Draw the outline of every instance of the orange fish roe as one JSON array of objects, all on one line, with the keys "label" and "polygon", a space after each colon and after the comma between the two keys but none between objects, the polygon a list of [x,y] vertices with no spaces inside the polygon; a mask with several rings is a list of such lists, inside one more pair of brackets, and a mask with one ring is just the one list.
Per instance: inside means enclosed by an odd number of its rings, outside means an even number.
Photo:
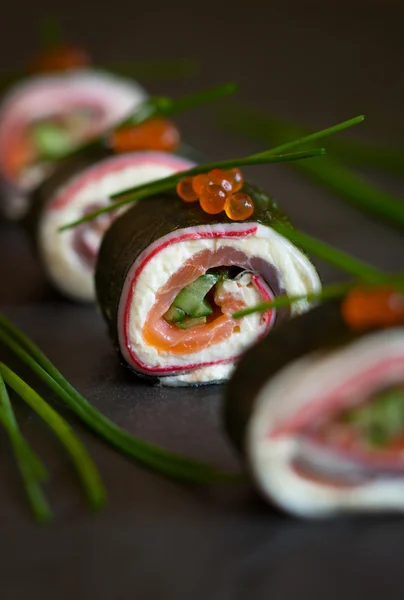
[{"label": "orange fish roe", "polygon": [[182,200],[186,202],[195,202],[200,198],[195,192],[192,185],[193,181],[193,177],[189,176],[184,178],[179,181],[176,187],[177,193]]},{"label": "orange fish roe", "polygon": [[254,210],[254,205],[251,198],[246,194],[242,192],[237,193],[232,195],[227,198],[224,208],[226,214],[230,219],[238,221],[245,220],[253,214]]},{"label": "orange fish roe", "polygon": [[72,69],[86,67],[92,63],[90,57],[82,48],[64,45],[47,50],[36,55],[30,63],[29,68],[30,72],[37,73],[46,73],[67,71]]},{"label": "orange fish roe", "polygon": [[227,196],[226,192],[218,185],[210,184],[203,190],[201,194],[199,199],[201,207],[206,213],[211,214],[217,214],[223,211]]},{"label": "orange fish roe", "polygon": [[353,329],[358,329],[372,327],[381,327],[402,324],[404,323],[404,295],[393,288],[388,287],[374,288],[362,288],[358,287],[349,292],[343,302],[341,308],[341,313],[346,323]]},{"label": "orange fish roe", "polygon": [[210,178],[208,174],[200,174],[195,176],[194,176],[192,185],[195,192],[198,196],[199,197],[204,189],[211,183],[213,183]]},{"label": "orange fish roe", "polygon": [[208,175],[213,183],[214,184],[220,186],[228,195],[233,191],[232,187],[232,183],[230,178],[227,172],[220,169],[214,169],[209,171]]},{"label": "orange fish roe", "polygon": [[232,192],[235,193],[239,191],[243,187],[244,183],[244,178],[241,172],[238,168],[234,168],[227,171],[227,175],[230,181],[232,188]]},{"label": "orange fish roe", "polygon": [[174,151],[178,146],[180,142],[180,133],[176,126],[170,121],[166,119],[158,117],[154,117],[149,119],[143,123],[136,125],[124,127],[116,130],[111,137],[111,145],[116,152],[126,152],[140,150],[154,150],[170,152]]},{"label": "orange fish roe", "polygon": [[234,168],[228,171],[217,169],[212,169],[209,173],[199,174],[193,177],[187,177],[181,180],[177,186],[177,193],[185,202],[194,202],[199,198],[201,208],[208,214],[217,214],[225,210],[227,215],[230,219],[239,221],[244,220],[253,214],[254,210],[254,205],[251,197],[244,193],[240,192],[235,193],[236,190],[240,190],[244,184],[244,177],[239,169]]}]

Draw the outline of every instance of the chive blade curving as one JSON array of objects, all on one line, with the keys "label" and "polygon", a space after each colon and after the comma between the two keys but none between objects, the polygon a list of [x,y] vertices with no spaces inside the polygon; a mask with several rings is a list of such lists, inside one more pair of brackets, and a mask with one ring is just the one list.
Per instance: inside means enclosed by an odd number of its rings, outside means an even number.
[{"label": "chive blade curving", "polygon": [[33,342],[4,316],[0,314],[0,340],[15,354],[66,403],[77,416],[91,429],[122,453],[144,465],[162,474],[184,481],[195,483],[206,483],[238,479],[239,475],[222,471],[208,464],[192,459],[181,456],[132,436],[99,412],[82,396],[68,382]]},{"label": "chive blade curving", "polygon": [[17,464],[32,511],[36,520],[41,523],[45,523],[50,521],[52,517],[52,513],[40,484],[46,473],[45,469],[40,460],[26,441],[19,429],[11,404],[3,377],[0,375],[0,421],[7,433],[10,441]]},{"label": "chive blade curving", "polygon": [[325,155],[325,150],[321,148],[312,150],[273,155],[270,151],[261,153],[258,155],[206,164],[195,167],[150,183],[143,184],[111,196],[114,199],[124,196],[123,199],[103,208],[88,214],[84,217],[60,227],[58,231],[62,232],[77,226],[83,223],[91,221],[102,214],[116,210],[123,206],[143,199],[154,194],[170,190],[184,177],[191,176],[206,172],[213,169],[228,169],[240,166],[250,166],[264,164],[278,163],[299,160]]},{"label": "chive blade curving", "polygon": [[[347,151],[346,157],[342,151],[350,148],[350,143],[333,139],[327,143],[327,157],[320,162],[312,161],[292,165],[302,176],[343,199],[359,209],[364,210],[385,221],[399,227],[404,228],[404,201],[393,194],[384,191],[369,182],[346,167],[341,161],[351,160],[352,152]],[[289,137],[300,138],[295,142],[289,142],[278,147],[282,149],[296,143],[298,148],[313,141],[313,134],[302,137],[303,130],[299,127],[269,117],[259,116],[252,111],[246,110],[245,116],[249,115],[249,120],[239,118],[245,111],[241,109],[241,113],[231,111],[222,118],[226,128],[249,138],[266,143],[270,140],[280,142]],[[392,162],[395,172],[404,173],[404,152],[393,153]],[[336,133],[336,129],[330,128],[322,132],[322,137],[331,133]],[[385,167],[389,155],[385,151],[383,164]],[[369,155],[374,157],[378,153],[369,149]],[[341,130],[342,123],[337,130]],[[334,152],[337,147],[337,156]]]},{"label": "chive blade curving", "polygon": [[321,291],[292,296],[284,295],[280,296],[272,301],[260,303],[254,306],[238,311],[231,316],[235,319],[238,319],[255,313],[264,312],[270,309],[276,309],[290,306],[295,303],[304,300],[312,302],[327,300],[342,297],[354,286],[356,282],[346,282],[346,283],[326,285]]},{"label": "chive blade curving", "polygon": [[[221,113],[220,124],[226,131],[233,131],[265,143],[270,139],[275,139],[275,136],[302,138],[309,135],[309,128],[298,123],[274,116],[261,113],[243,106],[230,107]],[[396,147],[392,148],[374,145],[354,140],[349,140],[332,137],[327,142],[328,154],[341,160],[358,166],[382,169],[396,175],[404,176],[404,149]]]},{"label": "chive blade curving", "polygon": [[54,432],[70,456],[73,463],[76,469],[92,508],[97,509],[101,508],[106,502],[106,493],[98,471],[90,456],[84,446],[75,435],[67,422],[52,408],[46,403],[44,399],[27,384],[15,373],[3,363],[0,363],[0,372],[5,382],[33,409]]}]

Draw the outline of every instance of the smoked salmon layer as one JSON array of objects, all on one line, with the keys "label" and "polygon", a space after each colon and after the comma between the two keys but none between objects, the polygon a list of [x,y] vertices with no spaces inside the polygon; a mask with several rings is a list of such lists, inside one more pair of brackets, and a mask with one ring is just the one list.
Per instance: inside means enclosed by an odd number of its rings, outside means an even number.
[{"label": "smoked salmon layer", "polygon": [[[254,480],[264,497],[296,516],[319,517],[346,512],[404,511],[404,327],[400,324],[351,330],[342,317],[340,300],[316,308],[284,325],[245,355],[228,386],[225,412],[227,429],[246,459]],[[249,389],[244,382],[248,374]]]},{"label": "smoked salmon layer", "polygon": [[3,189],[2,210],[7,217],[16,219],[24,216],[28,207],[28,193],[44,180],[52,171],[55,160],[84,142],[101,133],[131,114],[139,104],[145,100],[147,96],[144,90],[133,82],[95,70],[78,70],[62,74],[34,76],[15,86],[4,98],[0,107],[0,173]]},{"label": "smoked salmon layer", "polygon": [[150,151],[115,155],[99,149],[64,162],[32,195],[31,209],[27,220],[35,238],[39,255],[45,271],[51,283],[64,295],[73,300],[87,302],[95,301],[94,273],[97,256],[103,235],[113,221],[123,210],[105,213],[94,220],[84,223],[77,228],[59,232],[60,227],[69,222],[77,220],[94,211],[111,204],[110,196],[125,189],[153,181],[190,168],[195,165],[190,160],[170,153]]},{"label": "smoked salmon layer", "polygon": [[225,216],[205,214],[198,205],[183,203],[174,193],[146,198],[115,221],[105,236],[100,251],[96,272],[97,297],[115,346],[127,364],[136,372],[154,378],[164,385],[185,385],[218,382],[228,379],[236,361],[247,348],[289,316],[306,310],[309,304],[304,301],[296,304],[292,312],[269,310],[261,314],[254,314],[235,320],[232,316],[236,311],[271,299],[282,294],[303,294],[320,289],[319,277],[308,258],[297,248],[271,228],[270,223],[284,218],[270,198],[253,186],[246,184],[246,190],[256,198],[256,210],[250,220],[236,223]]}]

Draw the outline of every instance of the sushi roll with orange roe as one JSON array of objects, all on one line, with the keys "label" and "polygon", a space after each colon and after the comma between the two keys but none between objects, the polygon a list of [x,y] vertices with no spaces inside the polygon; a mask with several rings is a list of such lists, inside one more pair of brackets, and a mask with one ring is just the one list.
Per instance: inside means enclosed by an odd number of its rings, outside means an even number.
[{"label": "sushi roll with orange roe", "polygon": [[[286,293],[297,294],[319,290],[321,286],[316,270],[306,256],[296,247],[272,228],[271,224],[287,219],[273,200],[253,185],[233,180],[225,199],[216,180],[200,186],[201,178],[191,181],[185,176],[174,190],[145,198],[115,221],[104,236],[96,268],[96,288],[98,302],[106,320],[114,345],[128,366],[136,372],[164,385],[197,385],[224,381],[228,379],[238,358],[248,347],[291,316],[307,310],[310,304],[302,302],[290,310],[268,311],[235,321],[232,317],[233,312]],[[249,200],[240,203],[234,196],[241,193]],[[208,173],[211,178],[220,174]]]},{"label": "sushi roll with orange roe", "polygon": [[282,325],[277,331],[250,350],[240,362],[227,388],[225,407],[225,422],[230,436],[244,456],[254,481],[264,497],[293,515],[314,518],[353,512],[404,512],[404,296],[395,289],[373,288],[355,288],[341,300],[330,301]]}]

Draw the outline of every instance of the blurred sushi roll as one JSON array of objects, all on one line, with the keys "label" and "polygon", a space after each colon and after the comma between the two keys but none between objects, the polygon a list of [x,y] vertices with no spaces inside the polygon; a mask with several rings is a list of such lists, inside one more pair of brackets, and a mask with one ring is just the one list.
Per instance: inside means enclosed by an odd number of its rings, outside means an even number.
[{"label": "blurred sushi roll", "polygon": [[52,172],[55,159],[111,127],[132,113],[137,106],[146,99],[147,94],[137,83],[101,71],[89,69],[76,69],[60,73],[43,74],[29,77],[13,87],[3,98],[0,108],[0,175],[2,191],[0,202],[0,210],[10,219],[22,218],[28,210],[29,193]]},{"label": "blurred sushi roll", "polygon": [[224,212],[214,215],[204,212],[198,204],[183,202],[175,192],[152,196],[144,199],[115,221],[104,236],[96,268],[96,288],[98,301],[107,323],[114,345],[126,364],[134,371],[164,385],[192,385],[220,382],[228,379],[239,356],[252,344],[290,316],[307,310],[309,305],[306,301],[296,304],[291,311],[273,311],[247,316],[237,321],[232,319],[233,312],[285,293],[296,294],[320,290],[320,282],[315,268],[301,251],[272,228],[271,223],[285,218],[271,198],[252,185],[244,184],[244,191],[256,200],[256,210],[248,220],[237,222],[230,220]]},{"label": "blurred sushi roll", "polygon": [[227,388],[225,407],[225,419],[227,430],[244,457],[259,490],[265,498],[293,515],[313,518],[352,512],[404,511],[404,296],[393,289],[357,289],[350,292],[344,299],[321,305],[283,325],[245,354]]},{"label": "blurred sushi roll", "polygon": [[26,221],[34,237],[40,259],[51,283],[64,295],[72,300],[86,302],[95,301],[94,274],[98,251],[104,233],[122,210],[101,215],[97,219],[60,233],[59,228],[68,222],[80,219],[87,214],[111,204],[110,196],[128,188],[152,181],[191,168],[195,162],[181,156],[170,153],[151,151],[116,154],[98,149],[61,163],[55,172],[33,193],[30,212]]}]

